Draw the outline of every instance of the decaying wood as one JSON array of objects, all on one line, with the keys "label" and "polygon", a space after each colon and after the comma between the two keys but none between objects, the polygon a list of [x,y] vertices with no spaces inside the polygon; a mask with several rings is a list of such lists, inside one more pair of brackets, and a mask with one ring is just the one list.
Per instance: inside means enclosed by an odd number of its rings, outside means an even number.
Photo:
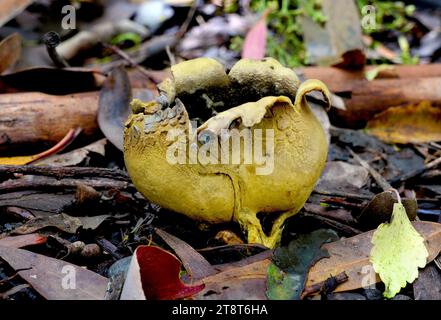
[{"label": "decaying wood", "polygon": [[0,166],[0,174],[28,174],[48,176],[56,178],[68,178],[75,177],[79,178],[84,177],[97,177],[106,178],[125,181],[130,181],[130,179],[125,171],[117,169],[112,169],[96,167],[65,167],[43,166],[38,166],[27,165],[23,166]]},{"label": "decaying wood", "polygon": [[50,95],[34,92],[22,93],[4,94],[0,95],[0,152],[9,147],[27,144],[54,144],[63,138],[70,129],[80,127],[82,128],[82,137],[88,137],[98,135],[99,131],[98,125],[96,119],[98,107],[98,92],[83,93],[61,96]]},{"label": "decaying wood", "polygon": [[[318,79],[324,81],[332,91],[340,92],[347,91],[351,86],[350,82],[355,81],[365,80],[365,72],[375,69],[377,66],[369,66],[362,70],[348,70],[331,67],[307,67],[296,69],[296,72],[303,74],[306,78],[313,79]],[[441,77],[441,64],[430,64],[428,65],[395,65],[392,69],[381,71],[376,79],[387,79],[426,78]]]},{"label": "decaying wood", "polygon": [[346,110],[332,110],[332,115],[335,124],[343,124],[347,127],[357,128],[361,127],[376,114],[392,106],[396,106],[419,103],[424,100],[428,101],[434,105],[441,105],[441,64],[435,64],[431,65],[407,66],[394,66],[393,70],[381,72],[377,78],[372,81],[368,81],[363,73],[367,70],[359,71],[347,71],[335,68],[319,67],[308,67],[297,70],[307,78],[312,78],[322,80],[329,88],[333,92],[345,98],[345,102]]}]

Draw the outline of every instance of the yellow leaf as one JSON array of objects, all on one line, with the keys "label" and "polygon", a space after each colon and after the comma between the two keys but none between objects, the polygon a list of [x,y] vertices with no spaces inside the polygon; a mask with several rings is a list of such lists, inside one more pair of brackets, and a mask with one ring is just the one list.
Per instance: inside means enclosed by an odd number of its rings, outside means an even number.
[{"label": "yellow leaf", "polygon": [[388,298],[394,297],[402,288],[406,286],[407,282],[412,283],[418,276],[418,268],[423,268],[426,264],[427,258],[429,255],[425,245],[423,237],[416,231],[409,220],[404,207],[401,202],[394,204],[392,215],[390,223],[384,223],[379,226],[372,237],[372,241],[373,247],[370,254],[370,260],[375,270],[379,275],[385,286],[384,296]]},{"label": "yellow leaf", "polygon": [[433,106],[427,101],[423,101],[416,105],[409,105],[401,107],[392,107],[376,115],[373,119],[369,121],[366,127],[367,133],[389,143],[421,143],[441,140],[441,109]]},{"label": "yellow leaf", "polygon": [[57,153],[61,151],[66,147],[77,137],[81,130],[82,129],[76,128],[78,129],[70,129],[68,133],[54,146],[49,149],[38,154],[26,156],[6,157],[0,157],[0,165],[24,165],[29,164],[37,160],[45,158],[49,156]]},{"label": "yellow leaf", "polygon": [[8,157],[4,157],[0,158],[0,165],[24,165],[30,163],[35,160],[35,155],[32,156],[24,156]]}]

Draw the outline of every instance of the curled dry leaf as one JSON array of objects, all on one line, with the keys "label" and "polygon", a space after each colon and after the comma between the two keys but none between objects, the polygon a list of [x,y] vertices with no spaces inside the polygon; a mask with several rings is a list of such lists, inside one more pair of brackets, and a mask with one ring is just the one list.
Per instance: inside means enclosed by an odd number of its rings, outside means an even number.
[{"label": "curled dry leaf", "polygon": [[181,263],[177,258],[168,252],[158,247],[152,246],[139,246],[135,251],[131,261],[125,282],[121,294],[121,300],[172,300],[185,298],[194,295],[203,289],[205,285],[188,286],[182,283],[179,276],[180,274]]},{"label": "curled dry leaf", "polygon": [[4,39],[0,43],[0,74],[14,65],[21,56],[21,52],[22,38],[18,33],[14,33]]},{"label": "curled dry leaf", "polygon": [[435,141],[441,141],[441,109],[431,105],[428,101],[422,101],[421,103],[408,105],[403,107],[392,107],[378,114],[371,120],[367,124],[366,129],[367,133],[373,135],[382,140],[389,143],[399,143],[403,144],[410,143],[419,143]]},{"label": "curled dry leaf", "polygon": [[[41,295],[48,300],[103,300],[107,289],[108,279],[96,273],[86,269],[64,261],[48,257],[25,250],[0,246],[0,258],[4,260],[27,282]],[[69,275],[75,275],[75,286],[73,286],[73,278],[65,277]]]}]

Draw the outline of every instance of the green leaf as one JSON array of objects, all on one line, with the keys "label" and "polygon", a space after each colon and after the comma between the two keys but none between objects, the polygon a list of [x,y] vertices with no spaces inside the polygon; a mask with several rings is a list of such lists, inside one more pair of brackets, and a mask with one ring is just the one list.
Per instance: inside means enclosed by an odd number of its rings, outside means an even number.
[{"label": "green leaf", "polygon": [[390,223],[384,223],[379,225],[372,238],[373,247],[370,256],[370,260],[375,270],[379,275],[386,288],[384,294],[385,297],[390,298],[394,297],[401,289],[406,286],[407,282],[412,283],[418,276],[418,268],[423,268],[426,264],[427,258],[429,255],[424,243],[424,239],[421,236],[414,228],[408,218],[404,207],[401,202],[394,204],[392,215]]},{"label": "green leaf", "polygon": [[276,249],[273,258],[273,263],[268,267],[267,286],[267,297],[272,300],[300,300],[305,284],[307,274],[311,266],[321,259],[329,256],[328,252],[320,247],[325,243],[339,239],[337,235],[333,230],[319,229],[308,234],[300,235],[295,239],[289,243],[288,247],[283,247]]}]

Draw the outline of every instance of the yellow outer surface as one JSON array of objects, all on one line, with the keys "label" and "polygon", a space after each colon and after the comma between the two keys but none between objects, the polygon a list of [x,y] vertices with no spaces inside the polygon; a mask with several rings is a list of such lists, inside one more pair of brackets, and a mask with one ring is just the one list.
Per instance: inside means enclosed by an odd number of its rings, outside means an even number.
[{"label": "yellow outer surface", "polygon": [[[233,121],[240,118],[238,129],[249,127],[253,130],[258,129],[274,129],[274,171],[268,175],[256,175],[256,169],[262,165],[254,164],[170,164],[167,160],[167,150],[171,144],[167,139],[167,133],[173,128],[192,133],[187,112],[183,106],[174,108],[173,117],[165,117],[160,114],[135,114],[130,116],[126,126],[125,135],[124,156],[128,172],[136,188],[149,200],[163,207],[183,214],[194,219],[214,223],[237,221],[247,230],[249,242],[258,242],[273,248],[280,238],[283,221],[299,211],[307,200],[325,165],[327,154],[327,141],[321,125],[313,114],[306,102],[304,96],[308,91],[321,90],[328,99],[328,90],[322,83],[314,80],[308,80],[299,87],[294,105],[286,96],[274,97],[270,96],[227,110],[208,120],[198,130],[207,129],[217,134],[221,128],[230,128]],[[256,215],[261,212],[282,214],[274,221],[273,229],[269,235],[264,233]],[[230,152],[239,152],[242,150],[234,150],[230,148]]]}]

